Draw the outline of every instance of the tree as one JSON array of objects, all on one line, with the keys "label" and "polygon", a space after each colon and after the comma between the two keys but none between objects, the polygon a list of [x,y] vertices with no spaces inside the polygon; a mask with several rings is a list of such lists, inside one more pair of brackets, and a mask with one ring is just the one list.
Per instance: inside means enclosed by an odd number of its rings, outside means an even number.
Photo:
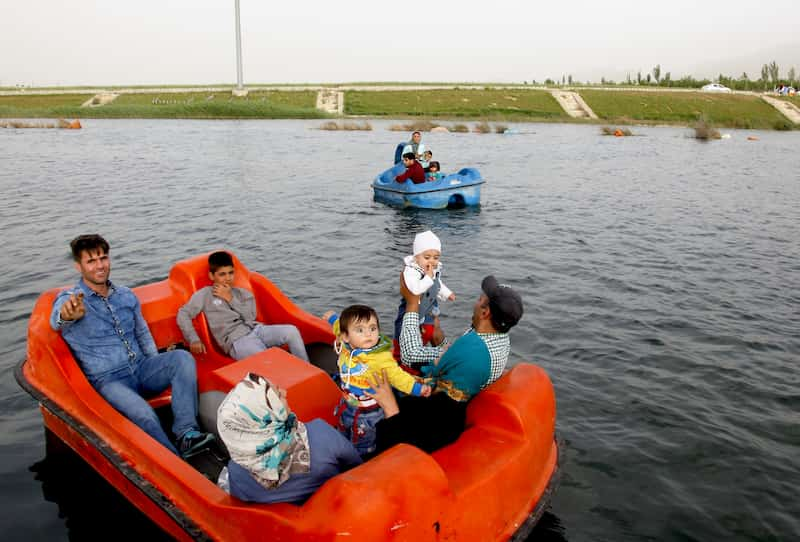
[{"label": "tree", "polygon": [[631,77],[629,72],[627,75],[627,84],[629,84],[629,86],[632,82]]},{"label": "tree", "polygon": [[660,64],[657,64],[653,69],[652,71],[653,77],[658,85],[660,83],[660,79],[661,69]]},{"label": "tree", "polygon": [[745,90],[749,90],[749,78],[746,72],[743,72],[739,79],[741,83],[741,87]]},{"label": "tree", "polygon": [[671,86],[671,74],[670,72],[666,72],[666,73],[664,76],[663,81],[666,86]]},{"label": "tree", "polygon": [[768,67],[770,77],[774,86],[777,85],[779,78],[779,68],[776,62],[773,60]]},{"label": "tree", "polygon": [[794,67],[791,67],[788,72],[788,82],[790,86],[794,86],[796,76],[796,72]]},{"label": "tree", "polygon": [[641,85],[642,81],[642,77],[641,70],[637,72],[637,84]]},{"label": "tree", "polygon": [[573,78],[571,74],[569,75],[568,76],[568,81],[569,85],[572,85],[573,81]]}]

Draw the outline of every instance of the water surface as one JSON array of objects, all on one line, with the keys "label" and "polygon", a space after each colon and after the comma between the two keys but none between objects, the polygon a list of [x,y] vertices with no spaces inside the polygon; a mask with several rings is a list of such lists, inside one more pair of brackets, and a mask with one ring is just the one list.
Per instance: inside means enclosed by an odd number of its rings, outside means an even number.
[{"label": "water surface", "polygon": [[486,180],[481,208],[452,211],[395,210],[373,202],[368,182],[387,165],[401,134],[387,130],[389,122],[373,122],[374,132],[339,133],[314,130],[320,121],[240,121],[86,120],[84,130],[0,130],[0,221],[6,266],[0,277],[0,473],[2,477],[0,529],[9,540],[89,540],[116,523],[132,535],[153,539],[152,527],[84,479],[61,475],[76,468],[45,455],[45,436],[36,404],[14,383],[13,366],[24,357],[27,318],[40,291],[76,280],[66,245],[75,234],[101,232],[112,244],[113,280],[131,287],[163,279],[175,261],[223,246],[235,252],[247,266],[268,276],[304,309],[317,314],[358,301],[375,306],[388,330],[396,309],[398,275],[415,233],[430,227],[443,239],[444,278],[459,299],[443,306],[445,331],[455,335],[466,327],[482,276],[493,273],[522,292],[527,312],[512,334],[511,364],[529,360],[545,367],[554,383],[558,402],[558,432],[565,442],[564,478],[550,511],[532,538],[580,541],[791,540],[800,534],[797,488],[800,484],[800,377],[800,273],[798,153],[800,133],[732,132],[731,139],[701,144],[680,128],[633,128],[640,138],[600,137],[597,127],[573,125],[518,125],[518,135],[426,134],[424,139],[446,172],[464,166],[478,167]]}]

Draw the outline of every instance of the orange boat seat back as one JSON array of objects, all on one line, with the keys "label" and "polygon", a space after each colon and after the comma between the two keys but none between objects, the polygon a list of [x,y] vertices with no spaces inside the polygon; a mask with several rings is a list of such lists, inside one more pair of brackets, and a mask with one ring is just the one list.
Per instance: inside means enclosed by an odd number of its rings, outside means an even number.
[{"label": "orange boat seat back", "polygon": [[[232,252],[228,251],[233,259],[235,271],[234,286],[246,289],[255,295],[256,302],[256,320],[266,324],[293,324],[298,328],[306,344],[315,342],[332,343],[333,335],[325,322],[304,312],[291,302],[271,281],[260,275],[250,272]],[[209,252],[177,263],[170,272],[169,280],[171,287],[182,295],[186,302],[197,290],[212,284],[207,263]],[[194,320],[195,329],[206,346],[211,348],[216,356],[224,356],[223,351],[211,336],[205,315],[201,313]],[[202,354],[197,360],[203,359]]]}]

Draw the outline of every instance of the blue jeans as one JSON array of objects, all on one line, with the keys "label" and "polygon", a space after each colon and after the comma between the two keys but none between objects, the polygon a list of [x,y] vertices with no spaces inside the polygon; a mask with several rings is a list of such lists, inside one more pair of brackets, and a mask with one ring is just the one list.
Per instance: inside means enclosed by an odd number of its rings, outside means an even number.
[{"label": "blue jeans", "polygon": [[357,452],[362,456],[366,454],[374,452],[376,448],[376,432],[375,427],[379,421],[384,418],[384,414],[383,410],[379,408],[372,410],[366,411],[347,405],[342,412],[339,419],[339,429],[346,438],[352,442]]},{"label": "blue jeans", "polygon": [[273,346],[287,344],[291,353],[295,356],[305,361],[309,361],[302,337],[296,326],[288,324],[284,325],[271,325],[259,324],[248,334],[238,339],[233,343],[230,354],[235,360],[240,360]]},{"label": "blue jeans", "polygon": [[197,414],[198,406],[196,368],[194,359],[187,351],[175,350],[147,358],[133,365],[103,376],[91,382],[97,391],[118,411],[171,451],[177,455],[177,450],[164,431],[155,412],[142,395],[156,395],[172,385],[172,400],[171,404],[174,420],[172,431],[177,438],[182,437],[188,430],[197,429]]},{"label": "blue jeans", "polygon": [[[403,317],[406,311],[406,304],[405,299],[402,299],[398,307],[398,312],[394,324],[394,340],[399,341],[402,327]],[[438,316],[440,312],[438,301],[435,301],[431,308],[431,312],[425,315],[420,315],[420,325],[425,324],[434,324],[434,316]]]}]

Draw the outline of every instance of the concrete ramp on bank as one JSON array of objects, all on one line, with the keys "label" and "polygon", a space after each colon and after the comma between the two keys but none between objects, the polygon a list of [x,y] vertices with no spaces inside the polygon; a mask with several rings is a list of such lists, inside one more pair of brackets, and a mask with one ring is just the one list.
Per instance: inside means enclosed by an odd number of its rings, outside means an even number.
[{"label": "concrete ramp on bank", "polygon": [[783,100],[769,96],[762,95],[762,99],[795,124],[800,124],[800,108],[787,100]]},{"label": "concrete ramp on bank", "polygon": [[570,117],[578,118],[599,119],[593,111],[578,93],[573,91],[559,90],[552,90],[551,93],[562,108]]},{"label": "concrete ramp on bank", "polygon": [[326,88],[318,91],[316,103],[316,108],[327,113],[342,115],[344,107],[344,92],[334,89]]}]

